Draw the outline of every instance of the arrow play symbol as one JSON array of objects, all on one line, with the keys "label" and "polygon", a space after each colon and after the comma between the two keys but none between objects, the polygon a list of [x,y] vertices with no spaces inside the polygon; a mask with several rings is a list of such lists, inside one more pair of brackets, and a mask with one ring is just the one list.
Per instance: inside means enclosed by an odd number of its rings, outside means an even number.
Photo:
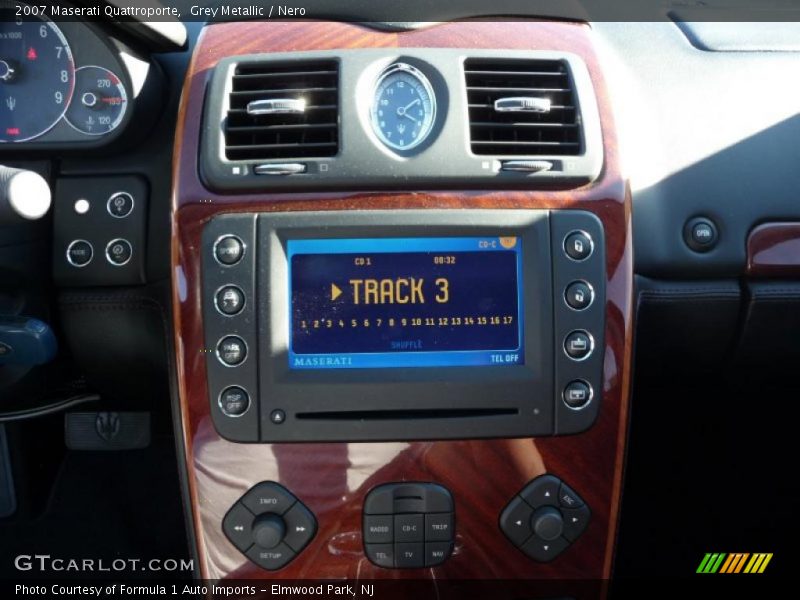
[{"label": "arrow play symbol", "polygon": [[244,529],[244,527],[240,525],[234,526],[234,528],[237,531],[243,531]]},{"label": "arrow play symbol", "polygon": [[296,526],[296,531],[302,532],[305,531],[305,527],[301,526]]},{"label": "arrow play symbol", "polygon": [[334,301],[342,294],[342,290],[334,283],[332,283],[331,286],[331,300]]},{"label": "arrow play symbol", "polygon": [[522,525],[522,521],[520,520],[516,521],[515,523],[517,526],[521,526]]}]

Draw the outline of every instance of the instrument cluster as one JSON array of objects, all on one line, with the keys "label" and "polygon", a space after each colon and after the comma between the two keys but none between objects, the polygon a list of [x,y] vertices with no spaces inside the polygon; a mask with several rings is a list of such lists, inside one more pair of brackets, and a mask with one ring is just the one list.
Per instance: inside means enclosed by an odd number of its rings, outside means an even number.
[{"label": "instrument cluster", "polygon": [[40,14],[17,15],[13,6],[0,8],[0,145],[67,145],[103,145],[118,136],[130,119],[131,104],[136,86],[131,80],[130,66],[138,67],[142,61],[90,23],[74,21],[57,23]]}]

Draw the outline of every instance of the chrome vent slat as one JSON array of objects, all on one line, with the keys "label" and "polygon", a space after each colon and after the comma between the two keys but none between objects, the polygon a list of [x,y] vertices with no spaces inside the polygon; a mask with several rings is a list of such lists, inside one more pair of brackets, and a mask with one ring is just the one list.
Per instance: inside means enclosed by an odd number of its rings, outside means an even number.
[{"label": "chrome vent slat", "polygon": [[[582,126],[577,109],[574,85],[565,61],[493,58],[467,59],[464,66],[470,127],[471,152],[478,155],[509,156],[574,156],[582,153]],[[494,105],[497,100],[514,98],[521,96],[549,102],[549,107],[541,112],[520,110],[501,111]]]},{"label": "chrome vent slat", "polygon": [[[228,110],[224,125],[225,155],[230,160],[261,160],[335,157],[339,148],[338,86],[339,82],[338,62],[334,60],[314,60],[310,61],[272,62],[266,61],[240,63],[235,69],[228,98]],[[303,100],[305,105],[302,111],[279,110],[253,110],[259,105],[269,105],[272,99],[277,107],[284,105],[286,100]]]}]

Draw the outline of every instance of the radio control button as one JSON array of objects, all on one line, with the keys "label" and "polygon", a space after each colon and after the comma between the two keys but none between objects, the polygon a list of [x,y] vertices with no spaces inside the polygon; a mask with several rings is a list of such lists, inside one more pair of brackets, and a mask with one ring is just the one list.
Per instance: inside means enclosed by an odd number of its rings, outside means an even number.
[{"label": "radio control button", "polygon": [[214,256],[218,262],[226,266],[233,265],[240,261],[244,253],[244,244],[240,239],[232,235],[227,235],[220,238],[216,243],[214,247]]},{"label": "radio control button", "polygon": [[396,542],[420,542],[424,540],[424,515],[420,514],[414,514],[410,515],[395,515],[394,532]]},{"label": "radio control button", "polygon": [[452,542],[433,542],[425,544],[425,566],[428,567],[435,566],[444,563],[445,561],[450,555],[452,551]]},{"label": "radio control button", "polygon": [[590,355],[593,350],[593,340],[591,336],[588,332],[581,330],[576,330],[567,335],[564,342],[564,350],[568,356],[574,360],[579,361],[586,359]]},{"label": "radio control button", "polygon": [[425,541],[448,541],[453,539],[453,517],[452,513],[447,513],[439,514],[425,514]]},{"label": "radio control button", "polygon": [[242,339],[236,336],[227,336],[218,342],[217,351],[217,356],[222,363],[228,366],[236,366],[240,364],[245,360],[247,353],[246,344]]},{"label": "radio control button", "polygon": [[255,518],[254,515],[241,504],[237,502],[228,512],[223,520],[223,530],[228,538],[240,551],[245,552],[253,544],[252,527]]},{"label": "radio control button", "polygon": [[568,305],[575,310],[583,310],[589,307],[593,301],[594,297],[594,293],[592,287],[584,281],[574,281],[566,288],[565,295],[565,300]]},{"label": "radio control button", "polygon": [[365,549],[368,559],[374,564],[381,567],[390,568],[394,568],[394,546],[391,544],[366,544]]},{"label": "radio control button", "polygon": [[593,248],[593,243],[591,237],[583,231],[576,231],[567,235],[564,242],[564,250],[569,257],[576,261],[581,261],[586,259],[592,254]]},{"label": "radio control button", "polygon": [[126,264],[130,261],[132,254],[132,246],[127,240],[119,238],[111,241],[106,247],[106,257],[109,263],[115,266],[122,266]]},{"label": "radio control button", "polygon": [[583,506],[584,502],[577,493],[572,490],[569,486],[562,482],[560,487],[559,498],[560,505],[565,508],[577,508]]},{"label": "radio control button", "polygon": [[302,503],[298,501],[292,507],[283,517],[286,527],[286,531],[284,542],[291,548],[298,552],[302,550],[316,534],[317,528],[317,524],[313,514]]},{"label": "radio control button", "polygon": [[250,403],[250,399],[248,393],[243,388],[236,386],[230,386],[224,390],[220,395],[219,402],[220,409],[226,416],[233,417],[238,417],[243,415],[249,409]]},{"label": "radio control button", "polygon": [[570,409],[578,410],[583,408],[588,405],[592,398],[593,394],[593,390],[589,384],[580,380],[576,380],[569,383],[565,388],[563,394],[563,401]]},{"label": "radio control button", "polygon": [[365,515],[363,528],[364,532],[364,541],[367,543],[389,543],[393,542],[394,521],[392,515],[387,515],[375,516]]},{"label": "radio control button", "polygon": [[244,294],[240,288],[232,285],[226,285],[217,292],[215,300],[217,309],[223,314],[227,316],[232,316],[238,314],[243,308],[245,299]]},{"label": "radio control button", "polygon": [[261,567],[267,570],[273,571],[281,568],[291,561],[295,557],[295,553],[284,543],[280,543],[276,547],[268,549],[263,548],[255,544],[246,554],[249,559]]},{"label": "radio control button", "polygon": [[253,538],[255,543],[262,548],[269,549],[274,548],[280,544],[284,537],[286,532],[286,524],[280,516],[272,514],[266,514],[257,518],[253,526]]},{"label": "radio control button", "polygon": [[548,562],[554,559],[569,546],[569,542],[565,538],[561,537],[553,540],[544,540],[536,536],[532,536],[524,545],[521,549],[529,557],[538,562]]},{"label": "radio control button", "polygon": [[282,515],[296,502],[296,498],[281,486],[273,482],[264,482],[257,485],[250,490],[242,497],[241,502],[252,512],[256,515],[267,513],[271,513]]},{"label": "radio control button", "polygon": [[66,255],[67,255],[67,260],[72,266],[79,267],[83,267],[89,264],[93,256],[93,249],[91,244],[84,240],[75,240],[69,244]]},{"label": "radio control button", "polygon": [[420,568],[424,566],[425,558],[424,543],[400,543],[395,545],[395,553],[396,557],[395,564],[397,568]]}]

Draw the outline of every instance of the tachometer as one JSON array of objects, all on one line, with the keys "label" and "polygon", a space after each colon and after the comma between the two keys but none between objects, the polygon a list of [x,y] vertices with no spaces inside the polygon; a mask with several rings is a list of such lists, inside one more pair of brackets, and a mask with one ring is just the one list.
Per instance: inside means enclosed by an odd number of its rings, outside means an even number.
[{"label": "tachometer", "polygon": [[124,86],[119,77],[107,69],[95,66],[83,66],[76,71],[75,97],[66,114],[66,119],[69,124],[79,131],[88,135],[103,135],[115,129],[123,119],[127,106],[127,94]]},{"label": "tachometer", "polygon": [[0,142],[21,142],[37,138],[51,129],[61,118],[69,105],[74,90],[75,70],[71,50],[62,32],[52,21],[42,16],[16,17],[14,7],[0,9]]}]

